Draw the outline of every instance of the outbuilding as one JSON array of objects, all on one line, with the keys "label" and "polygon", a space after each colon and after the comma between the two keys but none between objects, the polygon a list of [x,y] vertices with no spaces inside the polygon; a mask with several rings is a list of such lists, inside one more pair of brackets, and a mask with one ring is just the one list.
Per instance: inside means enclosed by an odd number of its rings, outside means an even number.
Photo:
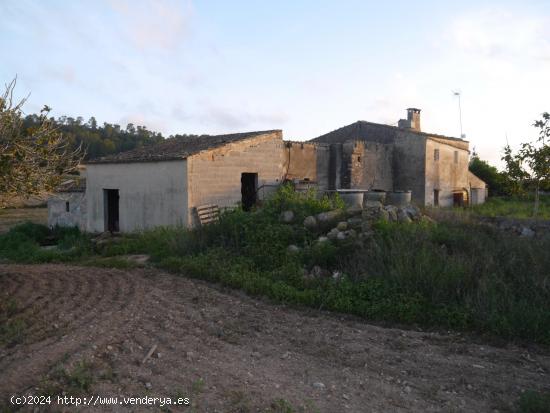
[{"label": "outbuilding", "polygon": [[215,204],[221,208],[234,206],[240,202],[245,210],[254,204],[259,196],[268,192],[279,184],[283,176],[283,150],[282,131],[278,130],[265,131],[187,138],[170,138],[160,143],[93,160],[87,163],[87,181],[86,200],[87,208],[86,229],[91,232],[129,232],[161,226],[176,226],[191,227],[197,225],[198,219],[196,208],[208,204]]}]

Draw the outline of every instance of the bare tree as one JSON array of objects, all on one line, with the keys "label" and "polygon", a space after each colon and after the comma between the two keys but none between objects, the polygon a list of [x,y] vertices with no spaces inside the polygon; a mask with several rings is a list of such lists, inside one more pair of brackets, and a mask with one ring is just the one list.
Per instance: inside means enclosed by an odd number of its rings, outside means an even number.
[{"label": "bare tree", "polygon": [[50,191],[60,184],[64,174],[75,171],[83,155],[80,147],[75,150],[71,149],[67,141],[47,117],[51,109],[46,105],[41,111],[38,124],[29,130],[24,130],[23,123],[22,108],[27,99],[23,99],[14,103],[13,94],[16,84],[16,78],[5,87],[5,92],[0,97],[0,208],[5,207],[12,197],[36,195],[45,191]]}]

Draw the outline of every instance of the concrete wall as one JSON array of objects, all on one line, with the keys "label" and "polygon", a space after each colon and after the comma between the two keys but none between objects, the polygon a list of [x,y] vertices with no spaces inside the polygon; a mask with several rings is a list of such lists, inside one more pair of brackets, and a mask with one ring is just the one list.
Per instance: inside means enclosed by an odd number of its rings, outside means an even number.
[{"label": "concrete wall", "polygon": [[295,179],[304,180],[314,181],[319,192],[329,190],[329,173],[330,151],[330,145],[307,142],[284,142],[283,169],[285,172],[285,178],[291,180]]},{"label": "concrete wall", "polygon": [[329,165],[330,163],[330,145],[324,144],[316,144],[316,157],[317,185],[318,191],[326,191],[330,189],[329,185],[330,175]]},{"label": "concrete wall", "polygon": [[395,142],[393,152],[393,184],[394,190],[412,190],[411,198],[412,202],[418,205],[425,205],[425,184],[426,164],[425,160],[426,156],[426,137],[401,131]]},{"label": "concrete wall", "polygon": [[318,178],[317,160],[318,156],[318,148],[316,144],[304,142],[284,142],[283,170],[285,171],[285,178],[291,180],[296,179],[303,180],[307,179],[308,180],[317,182]]},{"label": "concrete wall", "polygon": [[352,186],[352,188],[367,189],[375,189],[389,191],[393,190],[393,146],[374,142],[363,142],[364,149],[359,163],[356,159],[358,169],[360,167],[360,179],[358,183]]},{"label": "concrete wall", "polygon": [[[84,192],[67,192],[54,194],[47,200],[48,214],[48,226],[51,227],[57,226],[66,227],[77,227],[82,231],[86,230],[87,214],[86,197]],[[69,210],[67,213],[67,204],[68,203]]]},{"label": "concrete wall", "polygon": [[[434,189],[439,190],[439,206],[446,207],[453,206],[453,192],[460,192],[469,193],[468,167],[469,159],[469,153],[467,149],[467,144],[453,145],[446,143],[442,140],[428,139],[426,142],[426,156],[425,193],[426,205],[434,205]],[[437,148],[439,152],[439,160],[434,160],[434,152]],[[457,162],[455,162],[455,151],[457,154]]]},{"label": "concrete wall", "polygon": [[188,219],[191,225],[196,225],[197,217],[194,208],[201,205],[214,203],[222,207],[233,207],[241,201],[241,173],[258,173],[258,186],[266,185],[278,185],[282,182],[285,150],[281,132],[274,132],[249,139],[231,143],[219,148],[209,150],[189,157],[187,163],[189,196],[188,203]]},{"label": "concrete wall", "polygon": [[103,189],[119,189],[119,224],[121,232],[128,232],[161,226],[170,226],[187,225],[187,207],[188,203],[187,194],[187,163],[184,159],[180,161],[146,162],[107,164],[89,164],[87,168],[87,230],[93,232],[101,232],[105,230],[104,215],[104,198]]},{"label": "concrete wall", "polygon": [[487,196],[487,186],[485,182],[472,173],[468,171],[469,186],[471,193],[471,205],[483,204],[486,200]]}]

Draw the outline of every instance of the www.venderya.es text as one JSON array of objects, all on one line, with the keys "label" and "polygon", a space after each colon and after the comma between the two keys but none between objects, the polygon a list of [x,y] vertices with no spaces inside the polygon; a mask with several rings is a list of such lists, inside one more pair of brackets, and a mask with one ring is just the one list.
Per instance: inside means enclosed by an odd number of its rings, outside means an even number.
[{"label": "www.venderya.es text", "polygon": [[95,395],[76,397],[78,396],[17,396],[13,395],[10,399],[11,404],[19,406],[28,405],[48,405],[55,404],[65,406],[94,406],[117,405],[122,405],[133,406],[137,405],[148,406],[157,406],[162,407],[167,406],[190,405],[190,399],[186,397],[157,397],[149,396],[137,397],[115,396],[103,396]]}]

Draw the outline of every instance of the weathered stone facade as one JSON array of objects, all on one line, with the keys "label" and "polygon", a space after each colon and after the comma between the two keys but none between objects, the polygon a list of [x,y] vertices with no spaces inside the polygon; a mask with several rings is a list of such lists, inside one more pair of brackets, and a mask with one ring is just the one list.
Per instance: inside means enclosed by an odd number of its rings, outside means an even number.
[{"label": "weathered stone facade", "polygon": [[[410,108],[408,112],[408,119],[398,122],[402,127],[397,127],[360,121],[321,136],[309,142],[326,151],[328,145],[329,160],[322,162],[318,159],[308,161],[316,163],[317,176],[308,176],[309,179],[316,180],[321,188],[336,189],[361,189],[395,191],[412,191],[412,201],[419,205],[432,205],[449,206],[468,203],[472,198],[475,203],[482,203],[485,199],[485,183],[468,172],[469,150],[469,142],[460,139],[425,133],[420,131],[420,109]],[[299,173],[291,168],[297,163],[291,161],[290,175],[300,179]],[[319,171],[329,170],[320,176]],[[310,148],[311,154],[316,153],[314,149]],[[290,151],[291,156],[297,151]]]},{"label": "weathered stone facade", "polygon": [[243,173],[257,174],[257,187],[259,197],[265,197],[271,192],[282,182],[284,146],[281,131],[275,131],[251,139],[232,142],[221,147],[201,152],[187,158],[188,194],[188,222],[192,225],[197,225],[197,218],[194,212],[195,207],[206,204],[216,204],[221,207],[232,207],[241,201],[241,177]]}]

